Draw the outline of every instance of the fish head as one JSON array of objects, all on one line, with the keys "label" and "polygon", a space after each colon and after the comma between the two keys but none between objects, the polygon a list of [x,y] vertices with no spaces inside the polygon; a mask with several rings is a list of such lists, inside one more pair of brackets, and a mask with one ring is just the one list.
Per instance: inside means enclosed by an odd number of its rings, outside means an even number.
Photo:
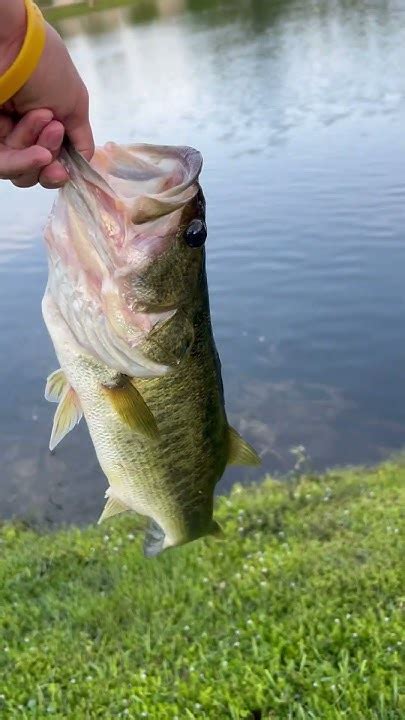
[{"label": "fish head", "polygon": [[[70,145],[62,157],[71,179],[60,191],[45,233],[50,263],[50,290],[72,330],[82,335],[78,339],[97,357],[118,370],[134,376],[153,376],[159,373],[156,362],[149,362],[143,372],[135,372],[131,362],[153,332],[183,312],[201,280],[205,261],[204,246],[207,233],[205,218],[205,200],[198,180],[202,164],[201,154],[192,148],[148,145],[121,146],[114,143],[109,143],[102,148],[98,148],[90,165]],[[189,345],[187,341],[178,347],[176,361],[180,361],[184,349]],[[190,336],[190,329],[183,320],[181,324],[185,336]],[[138,355],[135,365],[142,360]]]}]

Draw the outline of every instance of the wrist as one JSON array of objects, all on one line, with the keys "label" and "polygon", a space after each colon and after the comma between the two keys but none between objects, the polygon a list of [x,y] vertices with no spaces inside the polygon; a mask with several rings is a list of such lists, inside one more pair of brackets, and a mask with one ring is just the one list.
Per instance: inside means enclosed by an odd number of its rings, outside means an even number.
[{"label": "wrist", "polygon": [[[21,23],[21,17],[17,12],[11,25],[14,30],[9,36],[7,42],[0,46],[0,106],[9,102],[27,83],[37,68],[45,48],[47,36],[47,27],[42,14],[37,5],[31,0],[24,0],[25,20],[24,27]],[[7,8],[10,3],[20,2],[20,0],[0,0],[0,19],[2,23],[5,15],[1,15],[1,8]],[[18,16],[20,21],[15,22]]]}]

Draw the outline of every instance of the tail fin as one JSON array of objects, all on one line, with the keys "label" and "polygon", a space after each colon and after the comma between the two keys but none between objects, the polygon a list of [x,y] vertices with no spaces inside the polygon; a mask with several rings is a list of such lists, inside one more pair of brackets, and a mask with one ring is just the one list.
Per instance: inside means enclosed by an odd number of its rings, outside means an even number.
[{"label": "tail fin", "polygon": [[150,523],[145,535],[143,548],[145,557],[152,558],[150,557],[155,557],[163,551],[164,547],[165,533],[161,527],[153,520],[150,520]]}]

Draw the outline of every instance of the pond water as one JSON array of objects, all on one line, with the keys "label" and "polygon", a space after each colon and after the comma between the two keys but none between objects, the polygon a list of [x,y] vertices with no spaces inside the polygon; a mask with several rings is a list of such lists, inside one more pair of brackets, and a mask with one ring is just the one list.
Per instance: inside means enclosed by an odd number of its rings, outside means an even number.
[{"label": "pond water", "polygon": [[[94,131],[98,144],[108,141],[189,144],[203,151],[205,163],[202,181],[208,205],[208,274],[214,329],[222,362],[229,418],[263,454],[265,471],[288,473],[296,460],[290,449],[302,444],[314,469],[343,464],[376,462],[405,444],[405,14],[403,2],[317,2],[308,0],[254,1],[149,0],[130,7],[65,21],[58,26],[90,89]],[[47,447],[54,408],[43,400],[44,379],[57,365],[41,316],[40,303],[46,279],[46,262],[40,233],[54,195],[39,189],[18,191],[2,181],[0,243],[0,454],[2,466],[1,516],[53,522],[95,520],[103,504],[104,481],[83,422],[51,456]],[[258,481],[264,469],[228,471],[220,488],[226,490],[233,481]]]}]

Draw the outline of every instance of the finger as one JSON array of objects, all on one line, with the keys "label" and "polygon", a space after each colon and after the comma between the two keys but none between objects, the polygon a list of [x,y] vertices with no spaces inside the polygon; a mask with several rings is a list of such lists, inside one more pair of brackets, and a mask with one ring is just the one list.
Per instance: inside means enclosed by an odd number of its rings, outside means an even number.
[{"label": "finger", "polygon": [[3,113],[0,113],[0,141],[4,140],[9,134],[13,128],[14,124],[11,118],[7,115]]},{"label": "finger", "polygon": [[18,180],[22,175],[29,173],[33,174],[37,173],[53,159],[48,149],[33,146],[24,150],[0,149],[0,179]]},{"label": "finger", "polygon": [[39,136],[42,131],[51,121],[53,116],[51,111],[46,109],[41,109],[37,110],[32,110],[22,117],[17,123],[5,139],[5,143],[9,148],[19,149],[28,148],[36,144]]},{"label": "finger", "polygon": [[29,173],[25,174],[18,177],[18,179],[12,179],[11,181],[14,186],[25,189],[28,188],[33,187],[38,184],[39,180],[39,172],[35,173],[37,174]]},{"label": "finger", "polygon": [[12,183],[18,187],[25,188],[34,186],[35,184],[39,183],[46,189],[57,189],[61,187],[69,180],[69,176],[63,166],[58,161],[54,161],[38,172],[21,176]]},{"label": "finger", "polygon": [[52,120],[42,131],[39,136],[36,144],[47,149],[51,152],[53,159],[57,158],[59,154],[65,132],[64,127],[58,120]]},{"label": "finger", "polygon": [[[54,120],[46,126],[38,138],[38,144],[47,149],[51,152],[54,161],[59,155],[65,131],[64,126],[59,122]],[[68,180],[68,174],[60,162],[52,162],[45,167],[40,174],[39,181],[42,186],[49,189],[60,187]]]},{"label": "finger", "polygon": [[41,185],[45,188],[49,189],[53,189],[61,187],[68,181],[69,177],[66,171],[63,167],[60,162],[55,161],[45,167],[41,172],[39,176],[39,181]]},{"label": "finger", "polygon": [[65,130],[76,150],[82,154],[87,160],[91,160],[94,153],[94,141],[92,132],[89,121],[89,103],[87,91],[84,87],[82,98],[78,104],[77,109],[74,113],[64,120]]}]

